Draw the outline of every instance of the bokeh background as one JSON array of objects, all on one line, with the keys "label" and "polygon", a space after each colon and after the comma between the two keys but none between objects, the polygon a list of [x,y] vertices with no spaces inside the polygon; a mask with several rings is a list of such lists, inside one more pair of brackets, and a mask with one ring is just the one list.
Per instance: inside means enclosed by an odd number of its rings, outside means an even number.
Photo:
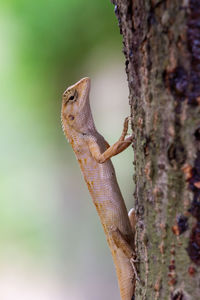
[{"label": "bokeh background", "polygon": [[[112,259],[99,220],[80,172],[79,167],[73,153],[62,132],[60,121],[61,95],[66,88],[83,77],[90,76],[92,80],[91,104],[97,128],[111,144],[117,140],[121,133],[124,118],[129,114],[127,82],[124,67],[124,58],[122,54],[122,42],[114,12],[114,7],[109,0],[96,1],[92,0],[37,0],[33,1],[23,0],[0,0],[0,59],[1,63],[0,74],[0,110],[1,114],[0,123],[1,149],[0,161],[0,300],[97,300],[120,299]],[[132,204],[132,166],[133,154],[131,148],[113,159],[121,189],[129,209]]]}]

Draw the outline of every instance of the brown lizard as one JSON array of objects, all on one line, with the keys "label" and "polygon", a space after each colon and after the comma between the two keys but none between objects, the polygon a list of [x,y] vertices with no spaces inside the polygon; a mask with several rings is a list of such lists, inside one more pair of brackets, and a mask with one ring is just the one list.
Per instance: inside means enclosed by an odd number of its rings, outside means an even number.
[{"label": "brown lizard", "polygon": [[86,182],[94,204],[95,205],[105,232],[106,236],[113,258],[116,270],[121,298],[123,300],[130,300],[134,299],[135,282],[137,275],[134,263],[136,258],[134,248],[134,236],[135,216],[133,208],[130,212],[129,216],[119,187],[117,181],[114,168],[110,158],[126,149],[132,142],[133,136],[125,138],[128,128],[128,118],[125,119],[123,131],[121,137],[114,145],[110,146],[105,140],[97,131],[95,127],[90,107],[89,97],[90,85],[90,79],[86,77],[70,87],[64,92],[62,100],[62,108],[61,115],[63,130],[68,140],[71,144],[81,168],[84,178]]}]

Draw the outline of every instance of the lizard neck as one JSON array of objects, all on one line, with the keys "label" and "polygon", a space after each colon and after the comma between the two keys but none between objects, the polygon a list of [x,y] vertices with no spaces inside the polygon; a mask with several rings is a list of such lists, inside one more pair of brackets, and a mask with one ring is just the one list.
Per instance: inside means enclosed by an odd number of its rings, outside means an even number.
[{"label": "lizard neck", "polygon": [[79,132],[85,134],[93,134],[97,132],[94,122],[90,106],[89,97],[85,103],[84,107],[82,107],[81,111],[80,111],[77,119],[79,120],[79,126],[75,129]]},{"label": "lizard neck", "polygon": [[76,141],[77,144],[79,144],[81,140],[84,135],[89,135],[94,136],[98,135],[95,125],[93,121],[92,116],[91,116],[86,119],[85,122],[84,126],[81,126],[81,128],[77,130],[77,129],[72,126],[68,124],[66,120],[63,120],[63,130],[65,134],[65,135],[70,143],[73,144],[73,141]]},{"label": "lizard neck", "polygon": [[83,116],[84,123],[83,121],[81,128],[77,131],[83,134],[95,134],[97,132],[93,119],[91,112],[92,111],[88,111],[88,114]]}]

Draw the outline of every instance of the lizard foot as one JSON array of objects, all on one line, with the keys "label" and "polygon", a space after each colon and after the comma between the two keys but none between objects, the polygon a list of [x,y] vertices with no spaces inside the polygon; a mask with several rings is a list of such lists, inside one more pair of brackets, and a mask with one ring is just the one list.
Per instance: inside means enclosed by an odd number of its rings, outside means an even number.
[{"label": "lizard foot", "polygon": [[135,277],[138,282],[142,282],[141,281],[139,277],[135,266],[135,262],[136,263],[139,261],[136,259],[131,258],[130,261],[131,264],[134,272]]}]

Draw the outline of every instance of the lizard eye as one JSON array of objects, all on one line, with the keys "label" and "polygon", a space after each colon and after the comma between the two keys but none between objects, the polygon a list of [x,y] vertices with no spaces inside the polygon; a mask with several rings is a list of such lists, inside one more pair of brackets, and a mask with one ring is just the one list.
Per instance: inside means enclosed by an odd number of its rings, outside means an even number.
[{"label": "lizard eye", "polygon": [[71,101],[74,100],[74,95],[73,95],[69,97],[70,102]]},{"label": "lizard eye", "polygon": [[71,89],[73,90],[67,90],[63,95],[63,97],[65,105],[70,102],[71,103],[76,101],[78,97],[78,93],[76,89]]},{"label": "lizard eye", "polygon": [[70,92],[68,96],[68,101],[71,102],[75,102],[77,99],[78,95],[77,90],[74,90],[70,91]]}]

